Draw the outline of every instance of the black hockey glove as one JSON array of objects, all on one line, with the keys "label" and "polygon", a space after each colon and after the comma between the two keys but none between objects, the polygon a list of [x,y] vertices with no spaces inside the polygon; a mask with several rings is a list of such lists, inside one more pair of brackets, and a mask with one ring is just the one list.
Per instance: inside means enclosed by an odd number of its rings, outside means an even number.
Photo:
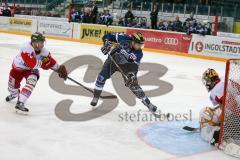
[{"label": "black hockey glove", "polygon": [[125,49],[121,49],[120,52],[120,54],[124,55],[125,58],[130,62],[134,62],[137,58],[135,54],[133,53],[128,53]]},{"label": "black hockey glove", "polygon": [[104,43],[104,44],[101,48],[101,50],[104,55],[108,54],[108,53],[113,45],[114,44],[110,41],[106,40]]},{"label": "black hockey glove", "polygon": [[134,53],[130,53],[129,56],[128,60],[130,61],[134,61],[132,62],[136,61],[137,58]]},{"label": "black hockey glove", "polygon": [[125,86],[127,87],[132,84],[136,82],[136,75],[133,73],[128,73],[127,76],[127,78],[125,82]]}]

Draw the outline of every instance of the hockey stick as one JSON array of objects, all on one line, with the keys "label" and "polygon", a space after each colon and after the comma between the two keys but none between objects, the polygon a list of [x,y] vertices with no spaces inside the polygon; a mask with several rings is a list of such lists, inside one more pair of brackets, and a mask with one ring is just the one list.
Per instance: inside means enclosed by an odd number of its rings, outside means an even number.
[{"label": "hockey stick", "polygon": [[[92,93],[93,93],[95,92],[91,89],[85,86],[79,82],[68,76],[67,75],[67,79],[75,83],[76,84],[77,84],[88,91]],[[100,96],[101,99],[113,99],[118,97],[114,95],[109,95],[111,96]],[[57,73],[59,73],[57,71],[52,69],[54,71]]]},{"label": "hockey stick", "polygon": [[194,132],[199,132],[200,130],[200,128],[196,128],[188,126],[184,126],[182,129],[187,131]]}]

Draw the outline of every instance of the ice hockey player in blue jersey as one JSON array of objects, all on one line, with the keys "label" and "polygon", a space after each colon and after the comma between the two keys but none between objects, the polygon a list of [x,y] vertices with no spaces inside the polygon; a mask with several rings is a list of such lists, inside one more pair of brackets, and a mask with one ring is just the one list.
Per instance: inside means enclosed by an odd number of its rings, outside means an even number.
[{"label": "ice hockey player in blue jersey", "polygon": [[103,39],[103,46],[101,50],[104,55],[109,55],[105,62],[96,80],[94,92],[94,96],[91,102],[91,106],[96,106],[103,89],[105,83],[107,79],[111,78],[112,74],[118,71],[122,73],[125,84],[125,86],[129,88],[137,98],[141,99],[142,103],[152,112],[156,112],[157,107],[151,103],[149,99],[145,94],[141,87],[139,86],[137,78],[138,67],[141,62],[143,55],[142,49],[144,44],[144,38],[141,33],[137,32],[132,34],[131,36],[121,33],[109,33],[103,36],[102,41]]}]

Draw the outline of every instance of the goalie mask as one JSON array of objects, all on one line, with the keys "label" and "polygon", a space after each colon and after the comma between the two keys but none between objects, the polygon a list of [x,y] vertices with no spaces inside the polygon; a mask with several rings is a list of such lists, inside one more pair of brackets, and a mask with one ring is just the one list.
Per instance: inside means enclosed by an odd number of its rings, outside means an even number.
[{"label": "goalie mask", "polygon": [[210,69],[210,68],[208,69],[203,73],[202,78],[202,82],[206,88],[207,88],[208,92],[212,90],[216,84],[220,81],[220,79],[217,73],[214,69]]}]

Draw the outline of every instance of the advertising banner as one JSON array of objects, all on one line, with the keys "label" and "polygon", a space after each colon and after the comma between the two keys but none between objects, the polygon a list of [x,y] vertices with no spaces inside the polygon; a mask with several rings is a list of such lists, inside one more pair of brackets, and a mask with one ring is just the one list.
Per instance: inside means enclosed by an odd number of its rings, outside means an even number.
[{"label": "advertising banner", "polygon": [[122,33],[126,33],[126,28],[112,26],[98,25],[85,24],[81,24],[80,27],[80,39],[83,40],[89,40],[98,41],[102,41],[102,37],[106,34],[111,32]]},{"label": "advertising banner", "polygon": [[43,34],[57,36],[62,37],[66,37],[71,38],[72,36],[72,24],[67,22],[53,21],[43,20],[39,20],[38,23],[38,32],[45,33]]},{"label": "advertising banner", "polygon": [[9,31],[18,31],[30,33],[32,32],[32,24],[33,20],[32,19],[18,18],[13,17],[9,18]]},{"label": "advertising banner", "polygon": [[0,17],[0,29],[3,30],[8,30],[9,26],[9,17]]},{"label": "advertising banner", "polygon": [[191,43],[189,50],[189,53],[196,54],[211,56],[217,57],[228,58],[239,58],[240,56],[240,40],[235,38],[229,38],[214,36],[207,36],[193,35]]},{"label": "advertising banner", "polygon": [[[217,32],[217,36],[221,37],[232,38],[236,38],[240,39],[240,34],[231,33],[227,32]],[[239,27],[240,27],[240,26],[239,25]]]},{"label": "advertising banner", "polygon": [[128,30],[127,28],[127,34],[131,34],[135,32],[139,32],[143,34],[145,38],[145,48],[156,49],[171,51],[183,52],[187,53],[191,40],[191,36],[186,34],[169,32],[159,31],[149,30],[137,29],[133,29],[129,28]]}]

